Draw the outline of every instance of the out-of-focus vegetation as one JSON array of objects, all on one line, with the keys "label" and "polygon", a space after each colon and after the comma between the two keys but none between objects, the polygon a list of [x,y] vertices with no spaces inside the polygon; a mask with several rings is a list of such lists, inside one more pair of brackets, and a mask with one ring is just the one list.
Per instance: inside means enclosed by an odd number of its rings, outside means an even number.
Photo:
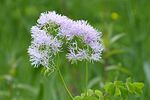
[{"label": "out-of-focus vegetation", "polygon": [[[150,98],[150,42],[150,28],[150,20],[149,16],[150,2],[149,0],[0,0],[0,100],[69,100],[69,98],[56,72],[49,76],[45,76],[41,74],[40,69],[34,69],[31,65],[29,61],[29,57],[27,53],[27,49],[30,44],[31,38],[30,28],[34,25],[41,12],[54,10],[71,18],[76,20],[81,19],[87,20],[91,24],[103,33],[103,41],[105,48],[101,62],[93,63],[89,64],[89,72],[90,74],[88,87],[94,89],[101,89],[105,82],[117,80],[125,81],[126,77],[132,77],[136,81],[140,81],[145,83],[145,87],[143,93],[140,97],[134,97],[132,96],[127,99],[132,100],[149,100]],[[70,90],[74,96],[78,95],[84,91],[84,83],[85,63],[81,62],[77,64],[72,65],[63,58],[62,57],[58,60],[62,63],[61,64],[60,68],[65,79],[66,80]]]}]

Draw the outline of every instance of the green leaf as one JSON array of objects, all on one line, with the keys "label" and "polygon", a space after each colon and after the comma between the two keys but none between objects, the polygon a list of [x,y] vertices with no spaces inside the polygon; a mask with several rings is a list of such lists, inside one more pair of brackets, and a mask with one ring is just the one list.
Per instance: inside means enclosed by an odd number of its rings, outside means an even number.
[{"label": "green leaf", "polygon": [[111,65],[106,67],[106,71],[112,71],[116,70],[126,74],[129,75],[131,75],[131,72],[127,69],[126,68],[121,66],[122,65]]},{"label": "green leaf", "polygon": [[121,96],[121,92],[119,88],[117,87],[116,86],[115,95],[117,96]]},{"label": "green leaf", "polygon": [[135,89],[134,85],[130,82],[127,82],[126,85],[128,90],[132,95],[134,93],[134,89]]},{"label": "green leaf", "polygon": [[88,95],[85,94],[87,93],[81,93],[81,96],[77,96],[72,100],[100,100],[98,99],[103,98],[103,93],[99,90],[95,90],[89,89],[88,91]]},{"label": "green leaf", "polygon": [[146,62],[145,61],[144,65],[143,69],[144,67],[144,73],[149,84],[150,86],[150,63]]},{"label": "green leaf", "polygon": [[140,82],[134,82],[134,84],[137,88],[142,89],[144,86],[144,84]]},{"label": "green leaf", "polygon": [[77,96],[72,100],[81,100],[83,99],[79,96]]},{"label": "green leaf", "polygon": [[107,83],[104,87],[105,90],[107,94],[108,92],[110,95],[114,95],[115,91],[115,88],[113,83],[111,82]]},{"label": "green leaf", "polygon": [[132,82],[132,80],[129,76],[129,78],[127,78],[126,82]]},{"label": "green leaf", "polygon": [[131,94],[135,93],[136,94],[141,94],[142,92],[142,90],[144,86],[144,84],[140,82],[131,82],[131,78],[128,78],[126,84],[126,86],[128,90]]},{"label": "green leaf", "polygon": [[108,58],[112,56],[120,54],[125,53],[125,51],[120,49],[112,49],[114,50],[110,50],[109,52],[106,52],[105,57]]},{"label": "green leaf", "polygon": [[94,91],[90,89],[89,88],[87,92],[88,96],[92,96],[94,93]]},{"label": "green leaf", "polygon": [[114,84],[115,86],[120,87],[118,86],[123,86],[125,84],[121,81],[115,81]]},{"label": "green leaf", "polygon": [[128,91],[126,87],[125,89],[125,86],[121,86],[119,87],[121,92],[121,97],[125,99],[128,95]]},{"label": "green leaf", "polygon": [[140,94],[142,93],[142,90],[144,86],[144,84],[139,82],[134,82],[133,84],[135,88],[135,93]]},{"label": "green leaf", "polygon": [[85,93],[81,93],[81,97],[85,97],[87,95]]},{"label": "green leaf", "polygon": [[117,41],[123,37],[124,36],[126,35],[123,33],[119,34],[118,34],[112,37],[110,41],[111,44],[115,43]]},{"label": "green leaf", "polygon": [[91,88],[95,85],[99,83],[100,82],[100,78],[98,77],[97,77],[93,78],[93,79],[89,81],[88,87]]},{"label": "green leaf", "polygon": [[99,90],[95,90],[95,95],[99,97],[103,97],[103,93]]},{"label": "green leaf", "polygon": [[43,83],[40,83],[40,88],[37,96],[37,100],[42,100],[44,96],[44,87]]},{"label": "green leaf", "polygon": [[83,100],[97,100],[99,99],[93,96],[87,96],[82,99]]}]

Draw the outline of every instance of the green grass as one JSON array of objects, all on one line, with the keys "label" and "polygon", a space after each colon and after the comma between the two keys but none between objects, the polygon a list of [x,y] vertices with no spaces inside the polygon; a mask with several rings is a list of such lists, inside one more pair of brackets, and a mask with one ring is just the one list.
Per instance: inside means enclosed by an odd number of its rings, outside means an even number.
[{"label": "green grass", "polygon": [[[41,74],[40,69],[34,69],[31,65],[29,61],[29,57],[27,53],[27,49],[30,44],[31,39],[31,35],[30,30],[31,26],[35,25],[40,13],[45,11],[54,10],[69,17],[73,19],[82,19],[86,20],[95,27],[103,33],[103,38],[107,47],[105,47],[109,50],[103,53],[103,61],[98,63],[90,64],[89,67],[89,87],[96,89],[100,89],[103,83],[107,81],[112,81],[116,79],[125,81],[125,80],[129,75],[135,80],[144,82],[145,86],[141,97],[130,97],[129,100],[150,100],[150,51],[150,36],[149,38],[150,30],[150,22],[149,15],[150,4],[149,0],[38,0],[1,0],[0,3],[0,69],[0,100],[12,100],[16,98],[16,100],[69,100],[69,97],[66,92],[56,72],[48,77]],[[84,91],[85,85],[85,63],[80,62],[77,64],[72,65],[62,58],[58,59],[62,62],[60,68],[69,87],[73,95],[78,95]],[[121,34],[122,33],[126,34],[124,36],[114,43],[111,43],[110,39],[114,36]],[[111,19],[111,15],[114,11],[120,16],[115,21]],[[107,70],[111,65],[115,66],[120,66],[120,69]],[[106,56],[114,51],[112,50],[116,50],[115,54],[108,56]]]}]

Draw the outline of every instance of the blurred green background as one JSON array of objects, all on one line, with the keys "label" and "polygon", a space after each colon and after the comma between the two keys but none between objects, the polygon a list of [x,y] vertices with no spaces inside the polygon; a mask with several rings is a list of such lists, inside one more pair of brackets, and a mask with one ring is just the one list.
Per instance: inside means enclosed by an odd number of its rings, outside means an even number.
[{"label": "blurred green background", "polygon": [[[94,63],[89,65],[90,69],[89,82],[88,87],[94,89],[101,89],[104,83],[108,81],[120,80],[125,81],[127,77],[132,77],[134,81],[138,81],[146,83],[143,92],[143,93],[140,97],[138,96],[135,97],[131,96],[127,99],[132,100],[150,100],[150,27],[150,11],[149,13],[150,5],[150,0],[0,0],[0,100],[70,100],[56,72],[49,76],[45,76],[41,74],[40,69],[36,69],[31,66],[27,52],[29,46],[31,41],[31,37],[30,28],[35,25],[38,18],[41,12],[50,11],[54,10],[58,13],[65,15],[75,20],[81,19],[88,20],[88,22],[104,34],[102,36],[105,48],[102,58],[101,62]],[[68,62],[62,58],[58,60],[64,63],[60,66],[61,70],[64,77],[67,82],[69,88],[73,95],[78,95],[84,91],[85,85],[84,79],[85,67],[84,62],[80,62],[72,65]]]}]

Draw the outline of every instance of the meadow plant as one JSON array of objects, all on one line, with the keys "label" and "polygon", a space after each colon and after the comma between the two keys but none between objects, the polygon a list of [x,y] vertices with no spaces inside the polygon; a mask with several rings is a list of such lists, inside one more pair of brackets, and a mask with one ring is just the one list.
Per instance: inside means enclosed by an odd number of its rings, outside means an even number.
[{"label": "meadow plant", "polygon": [[[100,61],[101,57],[101,54],[104,49],[102,43],[101,36],[101,32],[98,31],[90,25],[89,25],[87,21],[81,20],[74,21],[67,17],[62,15],[57,14],[55,11],[51,11],[53,12],[46,12],[42,13],[37,21],[37,24],[31,28],[31,35],[32,39],[31,44],[28,49],[28,54],[29,52],[31,64],[35,67],[43,66],[46,69],[53,71],[57,70],[60,77],[61,78],[65,88],[69,95],[71,99],[76,100],[105,100],[106,96],[110,95],[114,95],[121,96],[125,90],[127,92],[140,93],[142,88],[143,88],[143,84],[141,83],[125,83],[118,81],[111,83],[111,82],[105,85],[104,89],[104,93],[99,90],[90,90],[87,88],[88,82],[88,62],[90,63],[96,61]],[[72,63],[76,63],[79,61],[85,61],[86,63],[86,68],[85,66],[86,73],[86,77],[85,81],[86,87],[85,92],[80,95],[82,96],[79,96],[73,97],[68,88],[67,87],[66,82],[65,82],[61,73],[58,65],[57,64],[57,60],[58,59],[54,60],[60,53],[64,51],[64,50],[67,51],[66,55],[66,59]],[[66,47],[67,45],[67,50],[63,48],[65,44]],[[134,92],[132,90],[135,88]]]}]

